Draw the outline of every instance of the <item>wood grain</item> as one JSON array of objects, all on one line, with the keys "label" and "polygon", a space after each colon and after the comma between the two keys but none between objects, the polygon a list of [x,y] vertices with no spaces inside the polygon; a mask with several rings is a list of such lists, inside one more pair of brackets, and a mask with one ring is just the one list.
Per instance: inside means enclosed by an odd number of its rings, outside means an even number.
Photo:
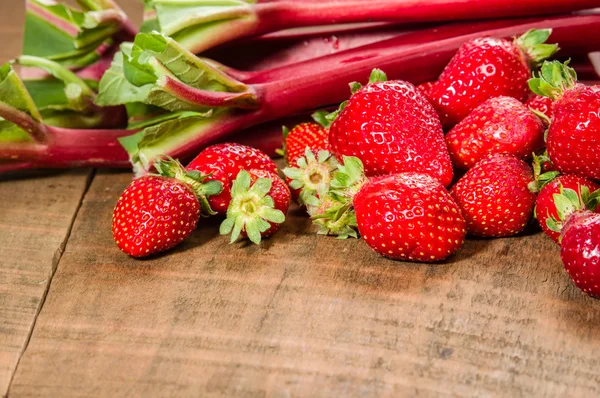
[{"label": "wood grain", "polygon": [[0,273],[0,397],[5,395],[21,355],[25,348],[37,315],[40,309],[54,270],[59,260],[79,204],[88,183],[89,170],[51,175],[20,175],[18,180],[5,176],[0,176]]},{"label": "wood grain", "polygon": [[430,265],[388,261],[371,252],[361,240],[341,241],[313,234],[308,220],[295,209],[282,230],[260,247],[239,243],[229,246],[225,238],[217,236],[218,221],[207,219],[182,247],[161,257],[145,261],[132,260],[117,250],[110,236],[111,211],[118,195],[131,179],[128,174],[98,174],[86,196],[37,325],[10,390],[10,397],[59,396],[161,397],[166,396],[239,397],[376,397],[457,395],[464,396],[597,396],[600,392],[600,304],[575,289],[562,269],[556,246],[540,233],[508,239],[467,241],[461,252],[447,263]]},{"label": "wood grain", "polygon": [[[0,175],[0,255],[0,396],[5,396],[20,357],[27,343],[38,312],[41,306],[54,268],[58,262],[75,214],[90,176],[90,170],[64,173],[24,173],[9,175]],[[0,47],[0,64],[20,54],[22,26],[24,18],[23,2],[10,1],[0,4],[0,35],[3,41]]]}]

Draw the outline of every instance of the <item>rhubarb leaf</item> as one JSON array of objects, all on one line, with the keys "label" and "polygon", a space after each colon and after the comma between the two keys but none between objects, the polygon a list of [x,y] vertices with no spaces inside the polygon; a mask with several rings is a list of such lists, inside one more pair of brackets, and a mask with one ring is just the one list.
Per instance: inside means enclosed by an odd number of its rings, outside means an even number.
[{"label": "rhubarb leaf", "polygon": [[79,11],[65,5],[49,0],[27,0],[27,8],[23,49],[23,54],[47,58],[55,61],[65,66],[80,68],[96,62],[101,54],[112,42],[113,37],[129,23],[125,14],[114,2],[106,0],[80,0],[83,9]]},{"label": "rhubarb leaf", "polygon": [[[147,3],[154,8],[155,13],[146,12],[149,27],[150,26],[158,27],[160,32],[172,38],[194,53],[199,53],[216,45],[225,42],[241,37],[258,25],[258,19],[254,10],[251,5],[257,1],[253,0],[190,0],[186,1],[170,0],[154,0]],[[154,18],[158,23],[153,22]]]},{"label": "rhubarb leaf", "polygon": [[[4,112],[11,113],[17,112],[22,112],[32,119],[37,122],[41,121],[41,116],[32,98],[29,94],[24,84],[13,69],[10,64],[5,64],[0,69],[0,116],[4,115]],[[31,141],[31,136],[25,131],[11,122],[0,117],[0,142],[18,142]]]},{"label": "rhubarb leaf", "polygon": [[191,112],[180,113],[176,119],[172,119],[156,125],[148,127],[141,131],[132,135],[118,139],[122,145],[129,154],[135,168],[139,170],[143,169],[147,170],[158,157],[166,153],[170,153],[188,143],[193,141],[195,145],[201,145],[210,142],[210,138],[209,134],[216,124],[230,116],[229,111],[222,111],[210,117],[205,117],[207,115]]},{"label": "rhubarb leaf", "polygon": [[23,66],[41,68],[50,75],[50,77],[28,83],[26,80],[25,83],[29,92],[32,96],[36,105],[39,110],[51,109],[56,110],[66,110],[80,112],[92,112],[95,108],[93,101],[96,95],[90,86],[82,79],[78,76],[58,63],[44,58],[29,56],[23,56],[18,58],[13,62]]},{"label": "rhubarb leaf", "polygon": [[158,32],[137,34],[134,43],[121,46],[121,52],[116,55],[110,68],[100,82],[100,91],[96,103],[103,106],[124,104],[138,102],[159,107],[172,112],[188,111],[206,113],[221,107],[231,107],[252,108],[257,106],[256,96],[250,88],[209,64],[183,48],[176,42]]}]

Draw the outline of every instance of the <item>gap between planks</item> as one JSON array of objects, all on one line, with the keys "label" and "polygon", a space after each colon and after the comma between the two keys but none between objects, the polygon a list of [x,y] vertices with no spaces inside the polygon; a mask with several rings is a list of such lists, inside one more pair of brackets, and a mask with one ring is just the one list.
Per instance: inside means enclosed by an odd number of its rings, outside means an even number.
[{"label": "gap between planks", "polygon": [[15,367],[12,373],[8,386],[6,395],[2,398],[9,398],[11,387],[20,364],[22,358],[28,347],[36,325],[39,316],[43,308],[52,283],[52,281],[56,272],[70,238],[73,226],[79,214],[83,202],[97,173],[97,169],[92,169],[88,174],[84,188],[71,219],[64,237],[61,243],[53,256],[50,274],[33,320],[24,345],[20,353]]}]

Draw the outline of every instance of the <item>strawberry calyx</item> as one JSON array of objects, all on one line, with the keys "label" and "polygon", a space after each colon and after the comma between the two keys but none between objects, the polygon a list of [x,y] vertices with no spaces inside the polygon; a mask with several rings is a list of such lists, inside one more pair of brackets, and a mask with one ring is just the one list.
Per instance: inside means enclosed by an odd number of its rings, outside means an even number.
[{"label": "strawberry calyx", "polygon": [[343,164],[339,165],[333,175],[333,179],[330,184],[329,190],[326,195],[320,196],[320,202],[319,206],[315,206],[314,211],[311,215],[312,220],[319,228],[319,233],[337,236],[338,238],[343,239],[350,237],[357,237],[356,229],[357,229],[356,217],[353,205],[353,198],[367,181],[364,171],[363,163],[358,158],[349,156],[343,156]]},{"label": "strawberry calyx", "polygon": [[339,239],[346,239],[350,237],[358,238],[356,215],[350,201],[345,203],[336,201],[330,197],[325,197],[316,208],[312,208],[309,212],[314,224],[318,226],[318,234],[335,236]]},{"label": "strawberry calyx", "polygon": [[545,61],[537,75],[534,73],[532,78],[528,81],[530,89],[536,94],[550,98],[554,100],[562,96],[564,92],[574,87],[577,83],[577,75],[574,69],[568,66],[569,61],[562,63],[558,61]]},{"label": "strawberry calyx", "polygon": [[285,221],[285,214],[276,208],[272,197],[268,195],[272,187],[273,181],[268,178],[258,178],[252,185],[251,176],[246,170],[240,171],[232,185],[231,192],[231,201],[228,209],[226,218],[220,226],[220,234],[223,235],[231,234],[230,244],[237,241],[241,233],[245,232],[249,239],[255,244],[259,244],[263,233],[267,231],[271,228],[271,223],[280,224]]},{"label": "strawberry calyx", "polygon": [[532,166],[534,174],[534,180],[528,184],[529,191],[533,193],[538,193],[543,187],[551,182],[561,174],[558,171],[552,170],[544,172],[544,165],[551,162],[546,150],[543,154],[539,155],[533,154],[533,159]]},{"label": "strawberry calyx", "polygon": [[296,160],[297,167],[288,167],[283,170],[284,174],[291,180],[290,187],[295,190],[300,188],[300,193],[298,198],[299,204],[309,207],[316,207],[320,205],[318,197],[323,197],[328,190],[333,176],[333,172],[337,169],[338,163],[328,150],[320,150],[316,157],[309,147],[305,148],[305,156],[301,157]]},{"label": "strawberry calyx", "polygon": [[550,217],[546,220],[547,227],[552,231],[560,233],[568,218],[573,214],[577,212],[586,211],[594,212],[600,203],[600,189],[590,193],[589,187],[581,186],[579,192],[569,188],[564,188],[561,183],[560,192],[553,195],[554,203],[556,207],[558,218]]},{"label": "strawberry calyx", "polygon": [[[334,111],[330,113],[326,114],[321,112],[317,112],[312,116],[318,123],[322,124],[325,128],[329,128],[333,122],[345,108],[348,103],[348,99],[347,101],[342,102],[338,108]],[[381,70],[376,68],[371,71],[369,79],[368,84],[387,81],[387,75]],[[352,82],[349,84],[350,90],[352,95],[359,91],[363,86],[360,82]]]},{"label": "strawberry calyx", "polygon": [[188,171],[179,161],[167,156],[163,156],[155,161],[154,167],[159,175],[176,179],[186,184],[191,187],[200,204],[202,216],[210,216],[218,214],[212,210],[208,201],[208,197],[220,194],[223,190],[223,185],[220,181],[214,180],[206,181],[212,174],[203,174],[197,170],[192,170]]},{"label": "strawberry calyx", "polygon": [[532,67],[536,68],[545,60],[549,58],[559,50],[558,44],[549,44],[545,43],[548,39],[552,32],[552,29],[531,29],[519,37],[514,39],[514,44],[527,55],[529,61]]}]

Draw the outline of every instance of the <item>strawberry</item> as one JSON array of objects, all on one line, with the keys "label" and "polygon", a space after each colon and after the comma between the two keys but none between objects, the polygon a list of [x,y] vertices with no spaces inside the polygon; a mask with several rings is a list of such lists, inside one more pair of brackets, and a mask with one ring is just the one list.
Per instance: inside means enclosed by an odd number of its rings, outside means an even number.
[{"label": "strawberry", "polygon": [[446,186],[452,182],[453,171],[439,119],[431,105],[425,98],[412,84],[402,81],[387,81],[384,73],[376,69],[371,75],[370,83],[362,88],[357,82],[351,85],[353,93],[350,99],[342,105],[330,127],[330,143],[332,152],[340,162],[344,156],[356,156],[363,162],[367,176],[372,176],[412,171],[429,174]]},{"label": "strawberry", "polygon": [[227,211],[227,217],[220,226],[221,235],[231,234],[231,243],[235,242],[241,235],[246,236],[254,243],[259,244],[262,237],[269,236],[277,231],[281,223],[283,223],[290,204],[290,192],[286,184],[275,172],[259,169],[241,170],[231,186],[231,201]]},{"label": "strawberry", "polygon": [[292,167],[296,167],[296,160],[304,155],[307,147],[313,152],[316,153],[321,150],[329,150],[329,131],[321,125],[316,123],[302,123],[289,130],[284,126],[284,153],[287,164]]},{"label": "strawberry", "polygon": [[530,88],[536,93],[554,99],[553,116],[547,135],[547,149],[549,158],[556,169],[565,174],[574,174],[600,181],[600,86],[586,86],[578,83],[575,71],[566,65],[556,61],[544,63],[539,76],[530,80]]},{"label": "strawberry", "polygon": [[530,96],[528,100],[524,104],[531,109],[536,112],[536,114],[546,116],[541,120],[549,124],[552,118],[553,114],[553,102],[551,98],[535,94]]},{"label": "strawberry", "polygon": [[[573,211],[585,209],[594,210],[595,203],[591,193],[600,189],[600,186],[585,178],[574,175],[561,175],[544,185],[539,192],[536,201],[536,216],[541,227],[546,234],[556,242],[559,243],[561,225],[559,220],[563,219]],[[555,202],[555,196],[563,193],[565,197],[573,199],[573,203],[558,209]]]},{"label": "strawberry", "polygon": [[196,228],[201,209],[207,214],[212,213],[206,196],[217,194],[222,190],[221,182],[214,181],[206,182],[206,177],[196,171],[186,172],[178,162],[171,160],[160,160],[155,164],[156,169],[169,176],[145,176],[133,181],[120,196],[113,213],[112,226],[113,238],[122,251],[134,257],[143,257],[159,253],[174,247],[180,243]]},{"label": "strawberry", "polygon": [[491,153],[504,153],[511,154],[521,159],[525,159],[530,156],[532,152],[544,147],[544,126],[541,120],[524,105],[515,98],[502,96],[491,98],[479,106],[451,130],[446,136],[446,140],[452,161],[456,167],[466,170]]},{"label": "strawberry", "polygon": [[354,197],[353,202],[359,232],[367,244],[379,254],[395,259],[425,262],[431,262],[443,260],[458,250],[463,243],[466,232],[464,219],[457,205],[443,186],[437,180],[426,174],[409,172],[392,175],[375,177],[366,182]]},{"label": "strawberry", "polygon": [[591,296],[598,298],[600,297],[600,214],[587,211],[577,211],[572,214],[566,219],[561,235],[561,258],[565,268],[575,285],[580,289]]},{"label": "strawberry", "polygon": [[[323,125],[315,123],[302,123],[289,130],[285,126],[283,127],[284,139],[284,149],[278,153],[285,156],[286,162],[291,169],[302,169],[304,174],[308,177],[312,175],[315,179],[322,171],[316,164],[309,164],[308,160],[305,156],[307,150],[313,154],[322,151],[328,151],[329,147],[329,132]],[[286,175],[286,183],[290,186],[293,200],[297,202],[301,205],[306,205],[304,199],[300,198],[302,190],[298,188],[293,188],[292,184],[299,185],[300,183],[304,186],[304,182],[300,182],[293,183],[293,179]],[[320,118],[327,123],[329,122],[324,118],[327,112],[317,112],[312,116],[316,119]],[[305,158],[298,164],[300,158]],[[317,166],[316,170],[313,166]]]},{"label": "strawberry", "polygon": [[203,150],[187,167],[188,170],[197,170],[206,175],[210,175],[209,180],[213,180],[220,181],[223,185],[223,190],[221,194],[210,197],[209,202],[212,209],[217,213],[222,215],[226,213],[231,199],[231,186],[233,181],[241,170],[258,169],[276,172],[277,170],[275,163],[264,153],[254,148],[238,144],[230,143],[224,143],[211,146]]},{"label": "strawberry", "polygon": [[463,44],[442,73],[437,81],[430,90],[429,97],[439,115],[444,128],[448,130],[461,121],[478,106],[490,98],[500,96],[509,96],[524,102],[528,97],[529,92],[527,81],[531,75],[531,67],[554,54],[558,49],[557,45],[542,44],[548,39],[551,30],[532,30],[512,41],[490,37],[473,39]]},{"label": "strawberry", "polygon": [[467,223],[467,230],[470,235],[485,237],[499,237],[515,235],[524,229],[531,217],[535,203],[536,195],[528,190],[528,184],[533,181],[532,169],[524,162],[511,155],[503,154],[493,154],[474,165],[455,185],[450,192],[460,207]]},{"label": "strawberry", "polygon": [[419,90],[427,99],[433,87],[436,82],[434,81],[432,82],[427,82],[420,84],[416,86],[417,90]]}]

